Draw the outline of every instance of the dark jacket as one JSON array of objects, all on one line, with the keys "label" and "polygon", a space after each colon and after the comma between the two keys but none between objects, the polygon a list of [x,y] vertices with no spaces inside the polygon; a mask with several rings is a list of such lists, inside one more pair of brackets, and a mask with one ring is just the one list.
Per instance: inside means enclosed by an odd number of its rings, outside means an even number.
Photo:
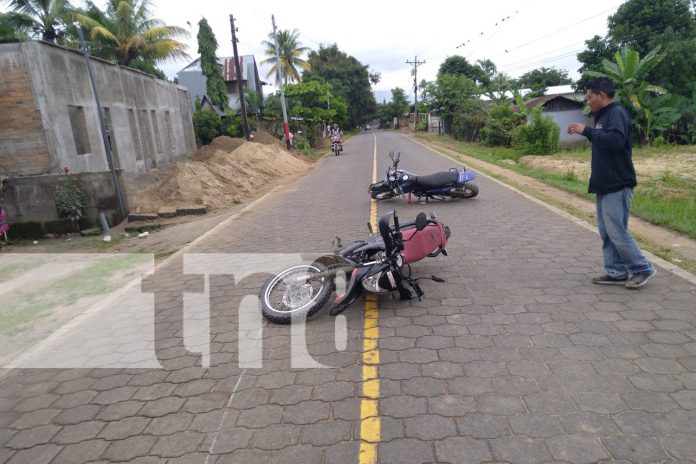
[{"label": "dark jacket", "polygon": [[599,111],[595,116],[595,128],[585,127],[582,134],[590,140],[592,144],[591,176],[589,183],[589,193],[606,194],[619,191],[626,187],[634,188],[637,184],[635,170],[632,162],[630,118],[627,111],[615,101]]}]

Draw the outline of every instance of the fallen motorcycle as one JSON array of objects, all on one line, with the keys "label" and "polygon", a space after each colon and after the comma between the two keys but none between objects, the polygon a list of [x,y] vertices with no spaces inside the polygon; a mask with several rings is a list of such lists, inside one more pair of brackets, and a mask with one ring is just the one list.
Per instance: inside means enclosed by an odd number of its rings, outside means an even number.
[{"label": "fallen motorcycle", "polygon": [[388,154],[392,162],[387,171],[384,180],[370,185],[368,192],[373,199],[380,200],[411,194],[419,200],[424,197],[426,202],[430,199],[444,200],[446,198],[472,198],[478,195],[479,191],[478,186],[472,182],[476,177],[475,173],[466,169],[460,170],[455,168],[429,175],[418,175],[398,168],[400,157],[400,152],[395,158],[393,151]]},{"label": "fallen motorcycle", "polygon": [[313,315],[325,306],[336,287],[336,277],[345,277],[346,285],[343,293],[335,297],[329,313],[334,316],[342,312],[364,292],[377,294],[398,293],[401,299],[421,298],[424,294],[418,280],[428,279],[438,282],[445,281],[435,276],[417,278],[412,276],[410,265],[426,257],[434,257],[440,254],[447,255],[445,247],[451,231],[433,213],[428,217],[422,212],[417,215],[415,221],[400,225],[396,211],[391,211],[378,220],[379,235],[375,234],[368,222],[370,235],[367,239],[351,241],[343,246],[337,237],[337,247],[333,254],[321,256],[309,264],[298,264],[282,270],[271,276],[264,284],[259,294],[260,308],[264,317],[275,323],[288,324],[298,317],[304,318]]}]

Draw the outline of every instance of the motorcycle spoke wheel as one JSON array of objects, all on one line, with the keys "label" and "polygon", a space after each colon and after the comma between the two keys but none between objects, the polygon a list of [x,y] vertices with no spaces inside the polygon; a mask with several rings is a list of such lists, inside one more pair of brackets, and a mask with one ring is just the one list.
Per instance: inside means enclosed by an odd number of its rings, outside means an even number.
[{"label": "motorcycle spoke wheel", "polygon": [[284,324],[291,323],[292,319],[301,315],[308,317],[315,313],[325,305],[334,289],[335,284],[333,279],[327,277],[319,278],[312,278],[313,274],[325,271],[326,267],[318,263],[314,263],[310,265],[298,265],[284,270],[270,277],[263,286],[260,296],[260,303],[262,312],[265,317],[273,322]]},{"label": "motorcycle spoke wheel", "polygon": [[386,199],[391,198],[394,196],[390,189],[389,191],[385,191],[373,193],[371,195],[372,198],[378,200],[382,200]]}]

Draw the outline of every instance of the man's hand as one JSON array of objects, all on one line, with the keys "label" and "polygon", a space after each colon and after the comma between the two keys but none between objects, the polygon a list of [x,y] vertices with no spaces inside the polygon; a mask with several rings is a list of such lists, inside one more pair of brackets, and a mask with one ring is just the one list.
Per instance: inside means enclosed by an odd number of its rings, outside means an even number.
[{"label": "man's hand", "polygon": [[567,130],[567,134],[575,134],[582,135],[582,133],[585,127],[585,125],[580,123],[572,123],[568,126]]}]

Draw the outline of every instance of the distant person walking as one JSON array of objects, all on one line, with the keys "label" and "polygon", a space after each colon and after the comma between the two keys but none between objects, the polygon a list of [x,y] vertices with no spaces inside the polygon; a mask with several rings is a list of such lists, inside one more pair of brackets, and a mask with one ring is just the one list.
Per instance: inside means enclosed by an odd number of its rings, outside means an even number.
[{"label": "distant person walking", "polygon": [[645,258],[635,240],[628,231],[628,221],[634,188],[637,184],[636,175],[632,160],[630,118],[628,112],[614,100],[615,90],[614,84],[609,78],[601,77],[591,80],[586,87],[587,102],[595,120],[594,128],[588,127],[581,123],[571,123],[566,132],[585,136],[592,143],[591,177],[589,183],[589,193],[595,193],[598,230],[603,243],[603,257],[606,274],[592,280],[594,284],[622,285],[630,289],[637,289],[645,285],[649,279],[655,275],[656,271],[652,264]]}]

